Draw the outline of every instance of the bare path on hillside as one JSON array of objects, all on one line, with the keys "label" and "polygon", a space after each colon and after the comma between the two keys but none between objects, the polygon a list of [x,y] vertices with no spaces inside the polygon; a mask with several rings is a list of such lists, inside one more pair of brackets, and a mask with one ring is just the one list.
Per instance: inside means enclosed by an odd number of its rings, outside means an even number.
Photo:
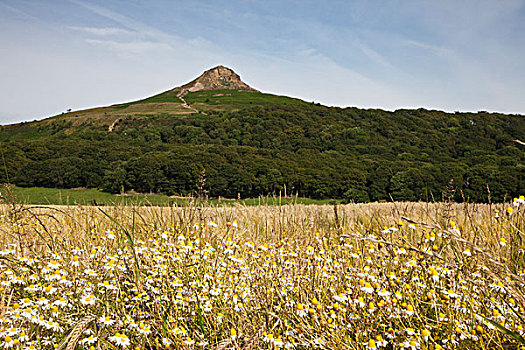
[{"label": "bare path on hillside", "polygon": [[116,119],[108,128],[108,132],[112,132],[114,128],[114,127],[116,124],[121,118],[120,117]]},{"label": "bare path on hillside", "polygon": [[189,109],[196,113],[198,113],[207,114],[205,113],[200,111],[192,107],[188,104],[184,98],[184,95],[188,92],[184,89],[177,94],[177,96],[182,102],[182,107]]}]

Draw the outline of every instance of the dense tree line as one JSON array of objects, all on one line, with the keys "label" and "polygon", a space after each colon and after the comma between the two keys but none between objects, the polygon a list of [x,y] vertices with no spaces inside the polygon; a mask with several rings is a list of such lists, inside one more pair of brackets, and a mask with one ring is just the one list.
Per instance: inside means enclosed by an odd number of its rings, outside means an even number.
[{"label": "dense tree line", "polygon": [[457,200],[487,201],[487,188],[494,202],[525,193],[525,149],[512,140],[525,137],[525,120],[524,116],[487,113],[448,113],[424,110],[400,110],[393,112],[309,105],[253,107],[235,112],[211,112],[206,115],[178,116],[163,115],[126,117],[119,121],[111,134],[106,128],[87,124],[73,127],[70,122],[61,121],[13,126],[0,130],[0,141],[5,160],[0,173],[0,182],[13,182],[20,186],[35,186],[69,188],[80,187],[100,188],[115,193],[129,190],[187,195],[195,191],[199,182],[205,179],[206,188],[210,196],[252,197],[280,192],[315,198],[337,198],[352,201],[403,200],[440,200],[445,189],[452,186]]}]

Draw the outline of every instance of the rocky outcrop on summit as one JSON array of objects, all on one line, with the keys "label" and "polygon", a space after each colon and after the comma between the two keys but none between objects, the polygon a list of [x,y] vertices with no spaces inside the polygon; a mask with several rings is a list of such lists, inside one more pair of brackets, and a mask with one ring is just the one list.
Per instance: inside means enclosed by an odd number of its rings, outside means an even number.
[{"label": "rocky outcrop on summit", "polygon": [[257,90],[252,88],[241,80],[240,76],[231,69],[223,66],[218,66],[206,71],[193,81],[174,90],[180,90],[179,93],[186,94],[184,93],[206,90],[221,90],[226,89],[239,90],[243,90],[251,92],[260,92]]}]

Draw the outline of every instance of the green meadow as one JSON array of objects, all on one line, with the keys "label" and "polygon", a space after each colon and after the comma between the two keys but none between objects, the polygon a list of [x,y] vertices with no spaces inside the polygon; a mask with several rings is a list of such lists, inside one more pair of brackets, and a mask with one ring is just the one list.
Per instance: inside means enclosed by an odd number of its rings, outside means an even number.
[{"label": "green meadow", "polygon": [[[157,194],[130,193],[123,195],[118,195],[112,194],[95,189],[63,189],[36,187],[23,187],[11,186],[9,191],[11,192],[14,200],[18,203],[36,205],[101,205],[107,206],[118,205],[163,206],[184,206],[195,202],[193,201],[204,201],[193,197],[173,197]],[[338,203],[341,201],[329,200],[318,200],[306,198],[294,197],[284,197],[276,195],[255,198],[241,199],[232,199],[216,198],[204,200],[206,202],[211,205],[231,206],[240,205],[254,206],[259,205],[315,204],[333,204]],[[9,197],[5,188],[1,188],[0,192],[4,198]]]}]

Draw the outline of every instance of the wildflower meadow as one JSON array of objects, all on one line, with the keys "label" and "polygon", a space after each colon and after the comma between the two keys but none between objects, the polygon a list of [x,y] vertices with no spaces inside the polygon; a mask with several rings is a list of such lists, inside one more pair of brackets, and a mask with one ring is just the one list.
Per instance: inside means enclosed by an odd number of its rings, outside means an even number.
[{"label": "wildflower meadow", "polygon": [[518,348],[524,344],[525,310],[524,276],[525,262],[525,199],[520,197],[506,203],[493,204],[419,203],[385,203],[309,206],[302,205],[220,207],[198,203],[177,207],[140,207],[30,206],[13,203],[0,206],[0,347],[6,349],[398,349],[501,349]]}]

